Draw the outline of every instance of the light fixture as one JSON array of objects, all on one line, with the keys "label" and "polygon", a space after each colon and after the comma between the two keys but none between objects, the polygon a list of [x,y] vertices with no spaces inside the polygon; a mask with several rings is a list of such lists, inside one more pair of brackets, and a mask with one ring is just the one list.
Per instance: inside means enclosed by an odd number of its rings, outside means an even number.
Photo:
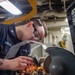
[{"label": "light fixture", "polygon": [[5,0],[0,0],[0,6],[7,10],[9,12],[15,15],[19,15],[23,13],[10,2],[11,1]]}]

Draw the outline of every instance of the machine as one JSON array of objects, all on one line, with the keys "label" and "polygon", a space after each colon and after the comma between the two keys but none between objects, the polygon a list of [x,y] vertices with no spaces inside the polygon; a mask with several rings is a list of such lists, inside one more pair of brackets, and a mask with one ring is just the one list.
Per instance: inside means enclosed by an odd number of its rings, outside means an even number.
[{"label": "machine", "polygon": [[[28,67],[29,72],[32,72],[28,75],[75,75],[75,56],[70,52],[62,48],[56,47],[48,47],[46,50],[46,52],[50,55],[48,55],[43,63],[45,64],[42,66],[41,66],[39,61],[37,61],[36,57],[34,60],[35,66],[33,67],[32,65],[29,69]],[[22,75],[27,75],[25,71],[23,71],[19,72],[23,74]],[[24,74],[22,73],[24,72]]]},{"label": "machine", "polygon": [[[75,75],[75,55],[65,49],[57,47],[47,47],[43,44],[35,41],[29,40],[27,41],[25,41],[12,46],[9,50],[5,58],[7,59],[8,58],[14,57],[18,50],[21,45],[22,47],[22,45],[27,43],[32,42],[42,45],[44,47],[45,51],[48,55],[45,59],[43,63],[43,67],[41,64],[40,60],[37,60],[37,58],[33,57],[32,56],[34,64],[29,66],[28,68],[25,68],[25,70],[21,71],[18,72],[19,75],[28,75],[26,74],[31,75],[31,74],[34,75]],[[15,51],[16,49],[16,53]]]}]

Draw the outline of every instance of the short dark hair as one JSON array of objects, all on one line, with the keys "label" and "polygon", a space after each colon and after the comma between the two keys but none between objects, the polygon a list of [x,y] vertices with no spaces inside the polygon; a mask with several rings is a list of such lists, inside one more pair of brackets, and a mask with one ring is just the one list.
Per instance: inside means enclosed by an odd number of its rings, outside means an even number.
[{"label": "short dark hair", "polygon": [[43,26],[45,31],[45,38],[47,35],[47,28],[46,24],[43,20],[39,19],[34,19],[30,20],[33,21],[36,28],[38,26]]}]

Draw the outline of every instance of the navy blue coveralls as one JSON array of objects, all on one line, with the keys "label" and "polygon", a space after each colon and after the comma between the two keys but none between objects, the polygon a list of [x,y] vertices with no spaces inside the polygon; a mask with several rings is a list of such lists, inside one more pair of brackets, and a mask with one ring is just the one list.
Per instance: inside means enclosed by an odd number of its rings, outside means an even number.
[{"label": "navy blue coveralls", "polygon": [[[21,42],[17,37],[14,24],[10,25],[5,25],[1,24],[0,27],[0,58],[4,58],[9,50],[10,47],[20,42]],[[23,46],[21,46],[15,57],[20,56],[27,56],[30,52],[30,46],[31,48],[30,44],[26,44]],[[5,71],[1,70],[0,71],[0,75],[16,75],[15,72],[16,71],[12,71],[6,70],[8,71],[4,70]]]}]

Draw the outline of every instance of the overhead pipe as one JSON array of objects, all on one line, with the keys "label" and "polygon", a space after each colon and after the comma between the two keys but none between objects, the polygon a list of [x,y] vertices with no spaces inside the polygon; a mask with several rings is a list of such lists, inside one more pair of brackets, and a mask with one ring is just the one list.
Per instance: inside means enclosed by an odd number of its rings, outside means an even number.
[{"label": "overhead pipe", "polygon": [[51,0],[49,0],[49,6],[50,10],[53,10],[51,4]]},{"label": "overhead pipe", "polygon": [[66,12],[66,1],[64,0],[64,12]]}]

